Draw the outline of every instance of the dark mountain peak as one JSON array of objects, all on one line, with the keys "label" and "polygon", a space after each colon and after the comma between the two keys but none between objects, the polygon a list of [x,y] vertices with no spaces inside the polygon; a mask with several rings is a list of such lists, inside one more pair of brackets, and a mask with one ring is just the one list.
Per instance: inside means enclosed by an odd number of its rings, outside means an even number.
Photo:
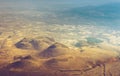
[{"label": "dark mountain peak", "polygon": [[36,38],[23,38],[23,39],[16,43],[15,46],[20,49],[33,50],[41,50],[45,48],[46,48],[53,43],[54,43],[54,40],[50,38],[38,38],[40,39]]},{"label": "dark mountain peak", "polygon": [[56,43],[50,46],[45,50],[41,53],[39,54],[43,57],[54,57],[62,55],[64,55],[68,52],[66,51],[69,51],[69,48],[66,46],[60,43]]},{"label": "dark mountain peak", "polygon": [[59,48],[57,47],[65,48],[69,48],[67,46],[57,42],[56,43],[52,45],[49,47],[48,46],[49,50],[51,48]]}]

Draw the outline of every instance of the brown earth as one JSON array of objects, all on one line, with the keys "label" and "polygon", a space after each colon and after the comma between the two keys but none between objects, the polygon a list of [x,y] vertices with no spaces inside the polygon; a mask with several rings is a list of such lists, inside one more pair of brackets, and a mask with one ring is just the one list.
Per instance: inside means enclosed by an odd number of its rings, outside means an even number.
[{"label": "brown earth", "polygon": [[[83,51],[81,53],[81,50],[76,50],[72,48],[70,48],[65,45],[54,41],[54,39],[49,38],[37,39],[23,38],[10,47],[4,47],[0,49],[0,76],[120,76],[120,61],[119,54],[115,51],[106,50],[98,47],[89,47],[87,46],[82,48]],[[4,42],[4,45],[6,45],[7,42]]]}]

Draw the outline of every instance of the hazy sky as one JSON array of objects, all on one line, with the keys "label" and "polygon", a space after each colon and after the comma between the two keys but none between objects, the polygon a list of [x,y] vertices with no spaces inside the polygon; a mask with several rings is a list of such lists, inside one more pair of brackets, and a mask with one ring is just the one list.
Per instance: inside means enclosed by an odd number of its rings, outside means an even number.
[{"label": "hazy sky", "polygon": [[95,5],[108,3],[119,2],[120,2],[120,0],[22,0],[25,1],[30,1],[34,3],[34,2],[48,4],[78,4],[83,6],[86,5]]},{"label": "hazy sky", "polygon": [[44,10],[44,6],[46,8],[52,8],[50,9],[59,8],[57,7],[62,8],[67,8],[76,7],[87,6],[96,5],[100,5],[108,3],[111,3],[120,2],[120,0],[0,0],[0,8],[3,7],[9,7],[14,8],[14,7],[18,8],[16,7],[20,8],[18,7],[23,8],[43,8]]},{"label": "hazy sky", "polygon": [[[7,3],[31,3],[35,4],[33,3],[42,4],[40,3],[44,4],[78,4],[83,6],[88,5],[97,5],[107,3],[120,2],[120,0],[0,0],[0,4],[2,4],[2,2]],[[45,5],[45,6],[46,6],[47,5]]]}]

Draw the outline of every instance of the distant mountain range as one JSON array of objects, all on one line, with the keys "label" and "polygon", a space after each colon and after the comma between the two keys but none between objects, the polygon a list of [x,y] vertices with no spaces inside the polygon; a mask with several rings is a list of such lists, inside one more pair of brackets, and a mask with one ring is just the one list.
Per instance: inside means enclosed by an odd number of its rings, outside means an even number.
[{"label": "distant mountain range", "polygon": [[116,24],[114,25],[119,25],[120,17],[120,9],[119,11],[120,7],[120,3],[112,3],[110,4],[106,4],[98,6],[91,6],[79,7],[66,9],[57,11],[55,11],[55,17],[52,16],[54,15],[48,15],[44,17],[46,21],[47,20],[50,20],[46,22],[50,23],[54,23],[67,24],[92,24],[90,23],[94,24],[92,23],[97,24],[95,23],[102,25],[111,25]]},{"label": "distant mountain range", "polygon": [[115,3],[113,4],[109,4],[98,6],[91,6],[81,7],[73,8],[69,10],[62,12],[65,14],[63,15],[70,16],[75,16],[91,19],[120,19],[120,13],[119,15],[120,11],[119,8],[120,10],[120,3]]}]

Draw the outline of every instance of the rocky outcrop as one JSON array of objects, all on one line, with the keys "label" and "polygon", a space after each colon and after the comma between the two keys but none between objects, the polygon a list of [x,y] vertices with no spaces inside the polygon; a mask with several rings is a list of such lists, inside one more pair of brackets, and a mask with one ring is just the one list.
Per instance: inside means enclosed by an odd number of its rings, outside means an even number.
[{"label": "rocky outcrop", "polygon": [[[33,69],[37,67],[36,66],[36,64],[34,62],[34,58],[32,56],[28,55],[26,56],[22,56],[14,57],[14,61],[7,66],[6,69],[11,70],[11,69],[15,71],[19,69],[25,70],[26,69],[33,68]],[[31,69],[31,70],[32,70],[32,69]]]},{"label": "rocky outcrop", "polygon": [[39,49],[39,45],[38,41],[33,39],[23,38],[23,39],[16,43],[15,45],[17,48],[24,49]]},{"label": "rocky outcrop", "polygon": [[53,41],[55,40],[53,40],[49,38],[39,39],[35,39],[23,38],[23,39],[16,43],[15,46],[20,49],[33,50],[41,50],[45,49],[50,45],[55,42]]}]

